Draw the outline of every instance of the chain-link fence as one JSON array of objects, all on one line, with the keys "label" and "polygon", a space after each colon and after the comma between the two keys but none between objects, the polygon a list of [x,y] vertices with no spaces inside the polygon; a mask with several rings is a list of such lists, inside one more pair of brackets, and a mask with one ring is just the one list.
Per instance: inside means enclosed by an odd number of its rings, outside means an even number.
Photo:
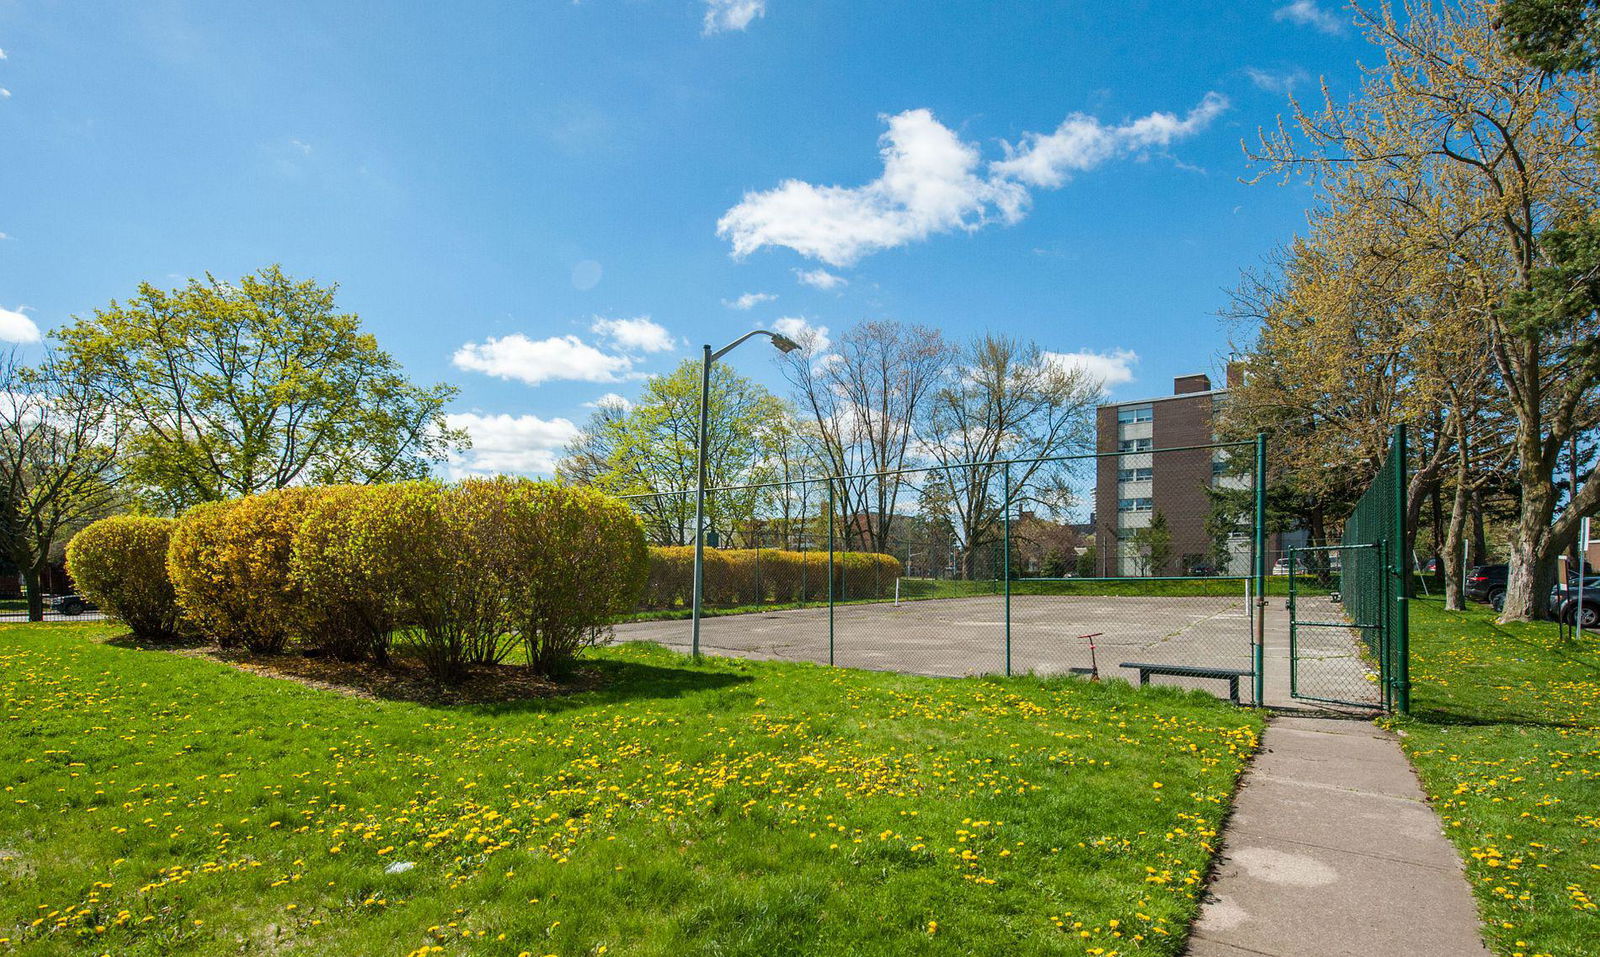
[{"label": "chain-link fence", "polygon": [[[1096,454],[945,465],[706,490],[703,652],[785,659],[927,674],[1117,672],[1122,661],[1253,670],[1253,596],[1262,586],[1255,559],[1270,543],[1259,523],[1261,485],[1253,442],[1156,450],[1145,443]],[[652,546],[650,582],[637,614],[617,627],[618,638],[656,640],[678,648],[690,646],[695,500],[692,489],[624,497],[644,521]]]},{"label": "chain-link fence", "polygon": [[1406,431],[1403,424],[1394,428],[1390,451],[1370,487],[1360,498],[1346,522],[1343,538],[1345,569],[1340,592],[1348,619],[1359,627],[1369,662],[1376,666],[1381,703],[1386,709],[1409,711],[1409,596],[1412,574],[1405,524],[1406,466]]}]

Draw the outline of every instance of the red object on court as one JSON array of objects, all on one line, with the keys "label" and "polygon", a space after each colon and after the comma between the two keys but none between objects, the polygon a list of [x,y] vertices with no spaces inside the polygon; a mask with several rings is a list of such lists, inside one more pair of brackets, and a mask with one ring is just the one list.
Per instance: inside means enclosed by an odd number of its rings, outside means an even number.
[{"label": "red object on court", "polygon": [[1088,639],[1089,643],[1089,648],[1091,652],[1091,671],[1089,677],[1089,681],[1097,683],[1100,681],[1098,670],[1096,656],[1096,647],[1092,639],[1103,635],[1103,633],[1093,633],[1079,636],[1080,640]]}]

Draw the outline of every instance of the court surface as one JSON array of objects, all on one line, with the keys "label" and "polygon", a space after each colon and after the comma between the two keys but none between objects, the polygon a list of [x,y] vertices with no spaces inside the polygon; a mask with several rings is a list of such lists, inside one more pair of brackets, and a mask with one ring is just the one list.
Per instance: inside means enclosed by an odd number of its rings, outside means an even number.
[{"label": "court surface", "polygon": [[[1098,631],[1094,656],[1103,677],[1137,679],[1137,673],[1117,667],[1123,661],[1239,668],[1251,667],[1250,616],[1243,597],[1012,596],[1010,672],[1056,675],[1091,666],[1090,641],[1079,636]],[[1001,596],[974,597],[842,605],[834,608],[833,662],[839,666],[939,676],[1004,673],[1006,665],[1006,609]],[[821,607],[702,618],[701,651],[708,655],[829,663],[828,608]],[[1350,630],[1320,629],[1314,647],[1302,647],[1300,684],[1364,693],[1370,688]],[[1270,600],[1265,618],[1266,705],[1295,706],[1289,695],[1288,622],[1282,599]],[[691,642],[690,621],[629,622],[615,627],[616,641],[648,640],[687,652]],[[1194,687],[1225,695],[1225,682],[1157,677],[1152,681]],[[1241,681],[1241,695],[1248,703],[1250,681]]]}]

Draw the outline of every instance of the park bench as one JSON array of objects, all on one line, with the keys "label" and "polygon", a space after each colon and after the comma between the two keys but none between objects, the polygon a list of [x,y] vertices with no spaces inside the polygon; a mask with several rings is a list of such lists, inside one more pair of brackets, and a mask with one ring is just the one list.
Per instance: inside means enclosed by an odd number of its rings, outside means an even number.
[{"label": "park bench", "polygon": [[1240,678],[1253,676],[1254,672],[1249,669],[1209,667],[1151,663],[1123,662],[1121,668],[1138,669],[1141,686],[1148,685],[1151,674],[1180,677],[1203,678],[1211,678],[1228,681],[1229,697],[1234,704],[1240,704],[1238,687]]}]

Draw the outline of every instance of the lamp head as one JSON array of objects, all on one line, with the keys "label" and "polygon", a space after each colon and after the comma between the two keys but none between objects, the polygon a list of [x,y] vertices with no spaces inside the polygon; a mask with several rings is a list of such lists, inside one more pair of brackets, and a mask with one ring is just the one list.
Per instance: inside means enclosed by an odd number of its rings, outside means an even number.
[{"label": "lamp head", "polygon": [[773,345],[783,353],[787,354],[801,348],[799,344],[795,342],[791,339],[783,335],[774,333],[770,336]]}]

